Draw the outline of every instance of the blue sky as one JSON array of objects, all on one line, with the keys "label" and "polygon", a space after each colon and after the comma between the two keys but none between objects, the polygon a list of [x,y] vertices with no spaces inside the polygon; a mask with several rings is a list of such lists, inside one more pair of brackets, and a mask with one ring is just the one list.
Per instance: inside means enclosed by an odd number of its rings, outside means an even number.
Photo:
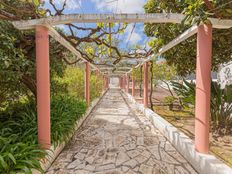
[{"label": "blue sky", "polygon": [[[67,0],[66,10],[64,12],[65,14],[78,13],[144,13],[143,5],[146,3],[146,0]],[[130,46],[131,45],[139,45],[144,46],[148,39],[144,33],[143,32],[143,24],[136,24],[136,26],[132,34],[131,34],[134,24],[129,24],[124,34],[122,34],[118,36],[122,41],[122,43],[120,43],[121,47],[126,47],[126,45]],[[61,8],[62,3],[63,4],[64,0],[54,0],[55,3],[57,7]],[[96,24],[79,24],[81,26],[92,27]],[[45,0],[45,8],[53,9],[46,3],[50,0]],[[58,27],[60,27],[66,29],[62,25]],[[81,35],[84,33],[76,33]]]}]

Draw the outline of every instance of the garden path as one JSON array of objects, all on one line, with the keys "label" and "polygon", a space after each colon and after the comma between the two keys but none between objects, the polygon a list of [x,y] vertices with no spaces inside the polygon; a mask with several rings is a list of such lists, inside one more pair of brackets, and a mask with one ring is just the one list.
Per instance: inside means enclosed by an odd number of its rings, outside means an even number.
[{"label": "garden path", "polygon": [[85,122],[75,134],[70,142],[61,153],[52,165],[46,174],[89,174],[93,173],[98,174],[117,174],[121,173],[132,174],[136,173],[143,174],[196,174],[196,172],[191,166],[176,150],[167,140],[150,122],[145,116],[135,109],[135,106],[127,100],[126,96],[116,89],[110,89],[101,100],[91,113]]}]

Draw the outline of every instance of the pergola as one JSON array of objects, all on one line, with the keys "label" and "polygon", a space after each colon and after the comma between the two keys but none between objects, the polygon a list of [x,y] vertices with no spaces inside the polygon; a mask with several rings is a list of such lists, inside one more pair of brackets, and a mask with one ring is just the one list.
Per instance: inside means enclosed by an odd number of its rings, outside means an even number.
[{"label": "pergola", "polygon": [[[55,30],[53,26],[61,24],[74,23],[95,23],[99,22],[106,23],[132,23],[136,22],[147,23],[181,23],[185,16],[186,15],[180,14],[162,13],[164,14],[73,14],[57,16],[51,16],[46,18],[23,21],[17,21],[13,22],[13,25],[20,30],[35,29],[36,33],[36,68],[37,90],[38,139],[38,142],[45,148],[49,148],[51,144],[50,129],[50,99],[49,48],[49,35],[85,62],[85,98],[88,105],[90,101],[90,83],[89,83],[91,67],[104,75],[105,81],[105,88],[108,88],[109,76],[120,76],[120,87],[125,89],[129,93],[129,75],[132,71],[133,66],[121,67],[117,66],[115,71],[113,67],[108,66],[94,65],[83,58],[78,51]],[[203,153],[208,153],[209,149],[209,132],[210,110],[211,67],[212,47],[212,28],[224,29],[232,27],[232,20],[222,20],[213,18],[209,18],[211,24],[204,24],[197,26],[193,26],[162,48],[155,54],[139,62],[135,67],[144,66],[144,97],[143,101],[146,108],[148,105],[148,63],[153,58],[160,55],[191,36],[197,33],[197,51],[196,80],[195,129],[195,147],[198,152]],[[132,94],[134,96],[135,82],[132,76]]]}]

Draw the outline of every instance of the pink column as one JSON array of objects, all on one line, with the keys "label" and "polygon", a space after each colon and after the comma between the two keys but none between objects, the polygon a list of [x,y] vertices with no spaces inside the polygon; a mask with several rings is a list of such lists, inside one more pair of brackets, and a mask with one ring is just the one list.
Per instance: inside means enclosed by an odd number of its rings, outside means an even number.
[{"label": "pink column", "polygon": [[144,81],[143,79],[144,85],[144,94],[143,99],[144,107],[148,107],[148,62],[145,62],[144,65]]},{"label": "pink column", "polygon": [[49,37],[48,30],[46,27],[42,26],[36,26],[36,71],[37,93],[37,112],[38,134],[38,142],[41,146],[43,148],[50,148],[51,143],[50,126],[50,82],[49,61]]},{"label": "pink column", "polygon": [[90,66],[89,62],[86,62],[85,65],[85,99],[88,106],[90,105]]},{"label": "pink column", "polygon": [[96,72],[95,73],[98,78],[100,74],[100,73],[99,69],[98,69],[94,71]]},{"label": "pink column", "polygon": [[106,86],[108,90],[109,86],[110,80],[108,76],[106,79],[107,84],[106,82]]},{"label": "pink column", "polygon": [[122,88],[121,77],[118,77],[119,81],[119,85],[120,89]]},{"label": "pink column", "polygon": [[132,77],[132,96],[135,96],[135,80],[133,76]]},{"label": "pink column", "polygon": [[121,80],[121,88],[123,91],[124,85],[124,77],[122,75]]},{"label": "pink column", "polygon": [[124,86],[123,81],[123,77],[120,77],[121,81],[121,89],[123,89],[123,84]]},{"label": "pink column", "polygon": [[109,78],[106,76],[104,76],[104,88],[106,91],[109,87]]},{"label": "pink column", "polygon": [[212,26],[210,25],[202,25],[198,27],[197,40],[197,54],[196,77],[196,89],[195,118],[195,147],[198,152],[203,153],[208,153],[209,151],[209,138],[210,116],[210,100],[211,78],[211,68],[212,46]]},{"label": "pink column", "polygon": [[107,85],[105,84],[107,84],[106,79],[108,77],[104,76],[104,89],[106,90],[107,89]]},{"label": "pink column", "polygon": [[126,89],[126,79],[124,75],[123,77],[123,86],[124,92]]},{"label": "pink column", "polygon": [[130,78],[128,74],[126,76],[126,85],[127,83],[126,88],[126,92],[129,93],[129,88]]},{"label": "pink column", "polygon": [[103,83],[102,89],[105,90],[105,77],[106,76],[102,75],[102,79]]}]

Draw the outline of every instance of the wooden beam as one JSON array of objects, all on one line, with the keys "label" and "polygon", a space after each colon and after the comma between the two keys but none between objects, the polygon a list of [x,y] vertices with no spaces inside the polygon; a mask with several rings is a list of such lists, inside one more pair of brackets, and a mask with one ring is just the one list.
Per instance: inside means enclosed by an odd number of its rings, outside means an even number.
[{"label": "wooden beam", "polygon": [[107,23],[135,23],[133,22],[140,23],[138,22],[145,23],[179,23],[183,20],[184,16],[185,15],[179,14],[166,13],[168,14],[160,13],[157,13],[153,14],[71,14],[56,16],[50,16],[46,18],[35,19],[29,20],[24,20],[12,22],[13,24],[16,28],[25,30],[26,29],[31,29],[35,27],[37,25],[57,25],[71,23],[98,23],[102,22]]},{"label": "wooden beam", "polygon": [[181,34],[176,38],[170,42],[166,45],[164,46],[160,49],[159,50],[158,54],[161,54],[167,51],[180,43],[192,36],[197,33],[197,26],[193,26],[187,30],[183,33]]},{"label": "wooden beam", "polygon": [[[155,58],[159,56],[170,49],[187,39],[197,33],[197,26],[194,25],[183,33],[181,34],[176,38],[164,46],[160,49],[159,48],[159,52],[150,56],[142,62],[138,64],[135,68],[139,68],[138,67],[143,65],[146,62],[150,61]],[[132,68],[131,70],[127,72],[130,73],[132,72]]]},{"label": "wooden beam", "polygon": [[[49,35],[52,37],[58,42],[65,47],[75,55],[77,56],[77,58],[81,59],[85,62],[87,62],[87,60],[85,60],[77,50],[65,39],[52,27],[48,25],[45,26],[49,29]],[[96,66],[90,63],[90,66],[94,69],[99,69]]]},{"label": "wooden beam", "polygon": [[[106,23],[181,23],[185,16],[186,15],[174,13],[150,13],[148,14],[71,14],[56,16],[50,16],[46,18],[27,20],[16,21],[12,22],[15,27],[22,30],[31,29],[35,28],[36,25],[53,25],[51,26],[70,23],[97,23],[101,22]],[[211,21],[214,28],[228,28],[232,27],[232,20],[225,20],[221,19],[209,18],[210,22]]]}]

